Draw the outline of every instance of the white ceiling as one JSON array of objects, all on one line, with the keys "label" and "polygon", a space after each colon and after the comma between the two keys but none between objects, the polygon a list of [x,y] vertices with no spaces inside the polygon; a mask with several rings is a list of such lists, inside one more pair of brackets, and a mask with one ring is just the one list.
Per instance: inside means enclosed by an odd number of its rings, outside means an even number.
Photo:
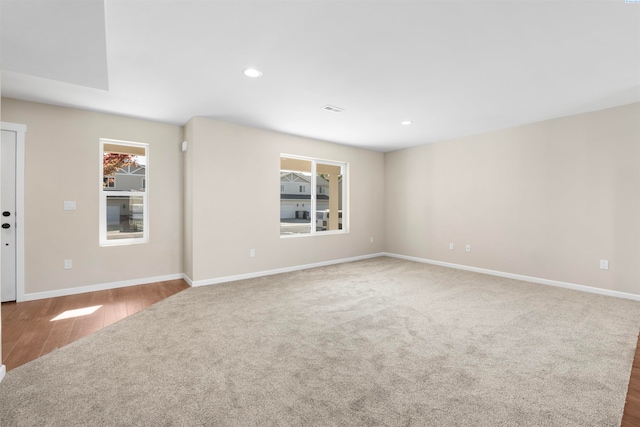
[{"label": "white ceiling", "polygon": [[[640,4],[618,0],[584,1],[432,1],[316,0],[279,1],[103,0],[0,0],[1,24],[2,96],[93,110],[183,125],[192,117],[201,116],[381,151],[387,151],[640,101]],[[261,69],[263,77],[251,80],[242,74],[247,66]],[[326,103],[345,109],[340,115],[321,110]],[[400,126],[401,120],[413,120],[412,126]]]}]

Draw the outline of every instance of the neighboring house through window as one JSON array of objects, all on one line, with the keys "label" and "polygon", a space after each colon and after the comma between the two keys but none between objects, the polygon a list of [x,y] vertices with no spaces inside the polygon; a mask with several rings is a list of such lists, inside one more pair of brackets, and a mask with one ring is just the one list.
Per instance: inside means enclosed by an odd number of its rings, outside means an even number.
[{"label": "neighboring house through window", "polygon": [[347,164],[343,162],[331,161],[288,155],[281,155],[280,178],[280,236],[304,235],[335,232],[346,232],[348,216],[343,207],[347,205],[345,188]]},{"label": "neighboring house through window", "polygon": [[147,190],[148,168],[148,144],[141,143],[100,139],[101,160],[100,179],[101,184],[99,220],[100,224],[99,239],[101,246],[131,244],[148,242],[148,205]]}]

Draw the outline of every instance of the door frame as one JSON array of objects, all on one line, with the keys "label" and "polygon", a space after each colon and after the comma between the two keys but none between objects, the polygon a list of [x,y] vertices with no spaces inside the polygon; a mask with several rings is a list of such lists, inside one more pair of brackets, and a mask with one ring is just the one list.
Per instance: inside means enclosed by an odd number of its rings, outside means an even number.
[{"label": "door frame", "polygon": [[16,302],[22,302],[25,300],[25,238],[24,227],[25,183],[25,135],[27,131],[27,126],[23,124],[12,123],[8,122],[0,122],[1,126],[1,130],[16,132],[16,214],[15,218],[16,224],[15,228],[16,232]]}]

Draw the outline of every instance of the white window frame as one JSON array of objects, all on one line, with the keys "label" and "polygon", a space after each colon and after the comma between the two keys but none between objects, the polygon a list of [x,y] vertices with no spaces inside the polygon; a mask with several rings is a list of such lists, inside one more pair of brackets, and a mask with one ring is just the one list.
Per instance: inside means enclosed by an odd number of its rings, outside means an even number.
[{"label": "white window frame", "polygon": [[[148,243],[149,239],[149,205],[148,194],[149,190],[148,186],[149,170],[149,144],[138,142],[125,141],[101,138],[100,143],[99,176],[98,175],[99,187],[99,246],[117,246]],[[144,191],[105,191],[103,187],[104,144],[110,144],[141,148],[145,149],[145,173],[144,180],[145,184]],[[107,240],[107,196],[125,196],[141,197],[143,201],[143,233],[141,237]]]},{"label": "white window frame", "polygon": [[[279,235],[282,239],[316,236],[322,236],[334,234],[345,234],[349,232],[349,224],[350,210],[348,204],[348,194],[349,164],[348,162],[329,160],[289,154],[281,153],[279,159],[283,158],[287,158],[303,160],[311,162],[311,180],[310,184],[311,192],[310,202],[311,208],[310,212],[311,222],[311,229],[310,233],[305,233],[286,235]],[[317,191],[317,163],[340,167],[342,178],[342,198],[341,202],[343,209],[343,220],[342,229],[336,230],[316,230],[316,217],[317,205],[316,201]]]}]

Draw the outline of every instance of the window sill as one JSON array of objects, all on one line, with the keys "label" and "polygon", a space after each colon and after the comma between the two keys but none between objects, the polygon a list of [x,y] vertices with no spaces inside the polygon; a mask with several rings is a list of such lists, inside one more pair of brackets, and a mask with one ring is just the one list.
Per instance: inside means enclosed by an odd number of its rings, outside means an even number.
[{"label": "window sill", "polygon": [[313,237],[322,236],[335,235],[348,234],[348,231],[344,230],[336,230],[334,231],[324,231],[313,233],[306,233],[290,234],[280,235],[281,240],[282,239],[297,238],[304,237]]}]

